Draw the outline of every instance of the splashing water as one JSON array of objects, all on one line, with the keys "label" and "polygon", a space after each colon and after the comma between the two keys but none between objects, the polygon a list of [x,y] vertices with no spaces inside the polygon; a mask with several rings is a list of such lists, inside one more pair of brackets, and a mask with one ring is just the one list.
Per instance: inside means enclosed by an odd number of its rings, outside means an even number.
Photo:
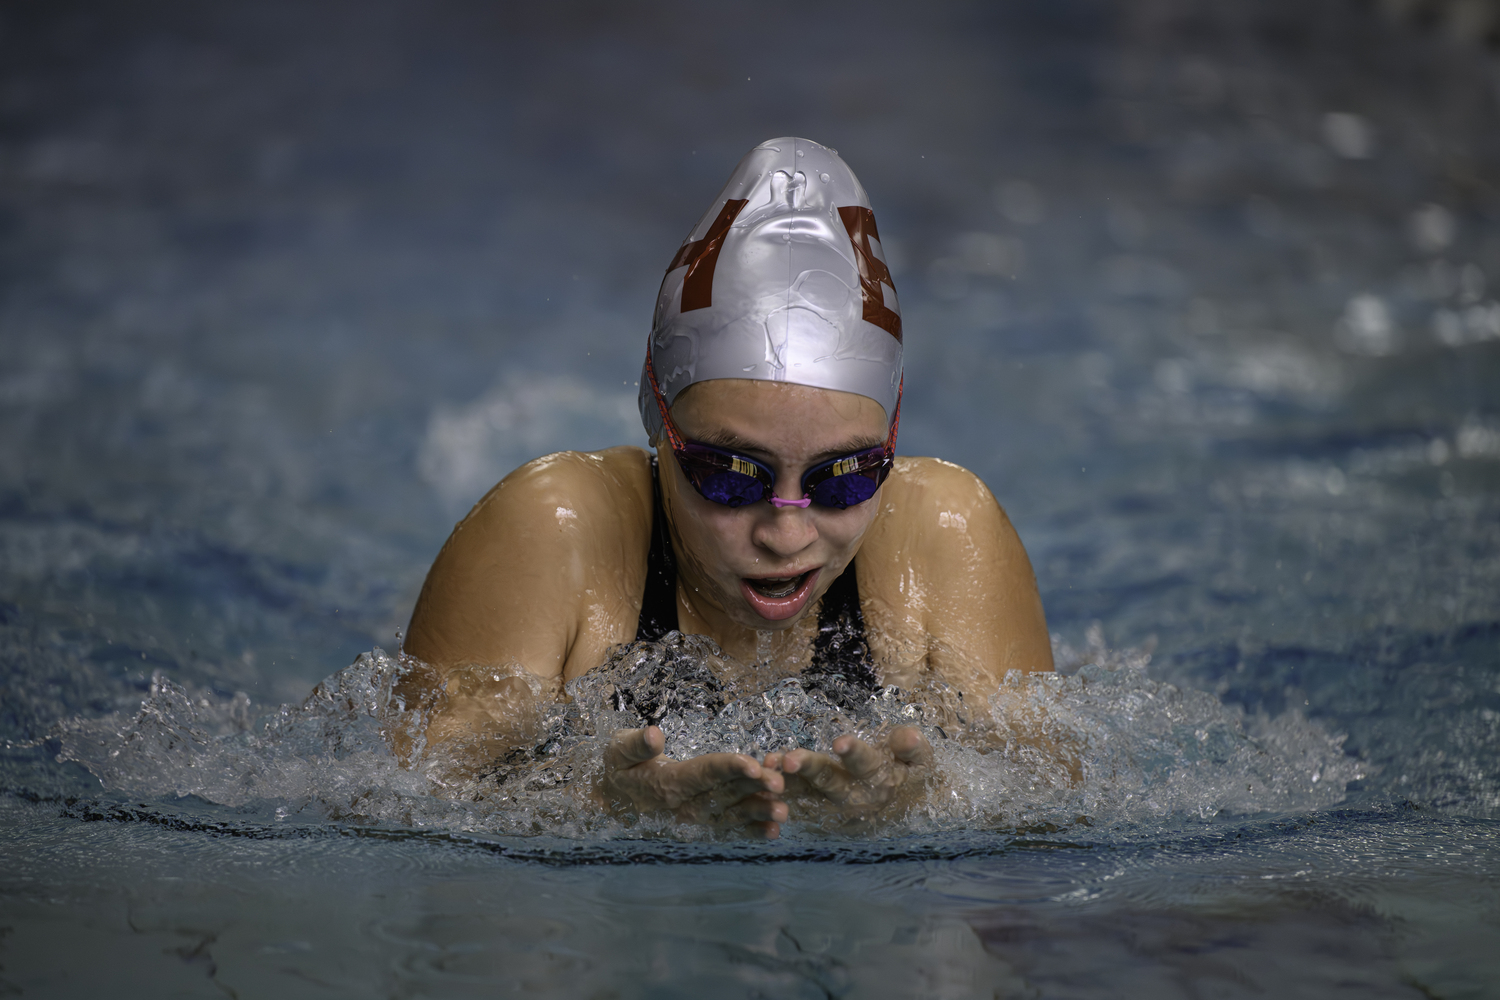
[{"label": "splashing water", "polygon": [[[721,751],[763,755],[796,746],[827,752],[841,733],[876,739],[896,725],[918,725],[933,743],[937,763],[920,804],[882,818],[881,834],[925,833],[961,829],[1059,829],[1079,825],[1138,828],[1252,814],[1299,812],[1335,806],[1368,768],[1342,751],[1343,739],[1297,713],[1252,717],[1204,692],[1184,689],[1148,676],[1148,650],[1108,651],[1096,629],[1082,652],[1057,644],[1058,674],[1009,674],[983,711],[965,708],[961,696],[934,683],[921,690],[860,691],[840,677],[770,677],[727,656],[706,638],[680,635],[618,647],[604,665],[569,683],[561,699],[520,667],[450,677],[449,688],[484,682],[510,700],[524,748],[497,754],[480,739],[428,747],[422,734],[442,691],[425,699],[410,698],[411,681],[429,668],[412,658],[375,649],[321,683],[301,705],[282,707],[253,724],[249,700],[195,692],[158,676],[137,714],[71,720],[56,727],[61,759],[81,763],[112,792],[148,797],[189,796],[275,821],[335,822],[515,835],[548,834],[570,837],[707,836],[709,831],[660,818],[617,818],[598,808],[592,795],[609,737],[616,729],[660,725],[674,758]],[[849,829],[846,817],[826,812],[800,819],[795,802],[785,837],[827,835]]]}]

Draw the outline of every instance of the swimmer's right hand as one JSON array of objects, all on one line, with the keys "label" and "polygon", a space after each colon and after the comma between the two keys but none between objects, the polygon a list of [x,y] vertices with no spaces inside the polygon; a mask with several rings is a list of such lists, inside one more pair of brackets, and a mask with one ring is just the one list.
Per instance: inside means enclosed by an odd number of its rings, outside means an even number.
[{"label": "swimmer's right hand", "polygon": [[604,804],[617,811],[668,812],[683,822],[745,826],[750,833],[770,840],[779,836],[780,823],[787,818],[787,806],[779,798],[784,786],[782,775],[744,754],[720,753],[708,754],[680,761],[665,757],[665,736],[657,726],[616,731],[604,756],[604,773],[598,789]]}]

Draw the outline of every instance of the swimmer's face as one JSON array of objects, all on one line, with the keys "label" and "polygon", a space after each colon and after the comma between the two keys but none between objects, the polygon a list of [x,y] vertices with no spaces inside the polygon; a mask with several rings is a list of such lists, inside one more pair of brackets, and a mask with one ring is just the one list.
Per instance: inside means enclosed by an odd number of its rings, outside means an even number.
[{"label": "swimmer's face", "polygon": [[[688,482],[665,443],[659,450],[664,498],[674,531],[674,542],[690,601],[713,606],[738,625],[757,630],[785,630],[801,619],[852,560],[880,509],[880,491],[867,501],[844,510],[819,506],[777,508],[764,501],[733,508],[706,500]],[[884,443],[888,429],[882,405],[867,397],[847,392],[757,380],[719,379],[696,383],[678,395],[670,412],[686,438],[756,458],[776,474],[776,495],[788,500],[801,499],[801,477],[812,465]]]}]

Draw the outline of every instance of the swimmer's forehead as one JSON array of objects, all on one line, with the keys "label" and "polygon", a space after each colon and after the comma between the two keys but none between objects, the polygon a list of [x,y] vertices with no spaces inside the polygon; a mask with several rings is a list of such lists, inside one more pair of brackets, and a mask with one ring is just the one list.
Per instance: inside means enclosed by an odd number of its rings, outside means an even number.
[{"label": "swimmer's forehead", "polygon": [[810,448],[818,453],[841,454],[882,445],[887,432],[882,404],[861,394],[798,384],[743,379],[716,379],[695,383],[681,392],[671,408],[674,417],[696,441],[743,452],[774,454],[789,446],[802,451]]}]

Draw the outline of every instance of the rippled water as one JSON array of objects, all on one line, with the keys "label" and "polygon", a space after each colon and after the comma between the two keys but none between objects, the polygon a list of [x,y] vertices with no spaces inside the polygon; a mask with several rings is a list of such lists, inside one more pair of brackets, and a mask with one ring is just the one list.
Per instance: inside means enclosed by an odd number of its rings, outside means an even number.
[{"label": "rippled water", "polygon": [[[695,5],[588,11],[456,3],[12,5],[0,13],[0,909],[0,990],[32,995],[1101,996],[1490,996],[1500,975],[1500,599],[1500,72],[1478,4],[1292,4],[1072,3],[804,9],[763,23]],[[633,382],[661,266],[745,148],[790,132],[837,146],[871,192],[906,311],[909,368],[901,448],[973,467],[1005,503],[1036,564],[1061,674],[1007,682],[1008,729],[973,707],[955,728],[940,692],[889,692],[872,702],[757,675],[692,642],[627,649],[562,707],[536,692],[533,753],[456,780],[436,755],[403,769],[388,750],[407,661],[389,650],[451,521],[508,467],[544,451],[641,441]],[[678,745],[752,750],[914,720],[929,727],[940,756],[931,804],[876,830],[807,817],[770,846],[658,823],[619,823],[579,804],[604,730],[650,718]]]}]

